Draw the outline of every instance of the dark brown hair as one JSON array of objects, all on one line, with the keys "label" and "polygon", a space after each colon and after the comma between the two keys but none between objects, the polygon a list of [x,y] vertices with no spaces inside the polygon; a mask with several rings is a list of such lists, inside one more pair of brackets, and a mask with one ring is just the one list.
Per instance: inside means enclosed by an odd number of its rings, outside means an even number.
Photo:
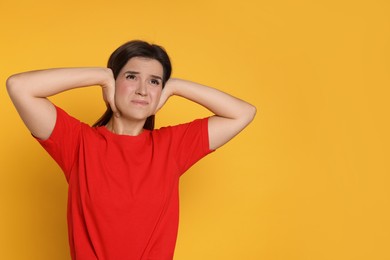
[{"label": "dark brown hair", "polygon": [[[169,57],[164,48],[158,45],[148,43],[144,41],[138,40],[134,40],[126,43],[117,48],[111,55],[108,61],[107,67],[113,71],[114,76],[115,80],[121,70],[131,58],[136,57],[140,57],[154,59],[160,62],[163,68],[163,73],[162,86],[164,89],[165,83],[169,80],[171,73],[172,69],[171,64]],[[97,127],[106,125],[112,117],[113,113],[109,105],[105,112],[97,121],[92,127]],[[155,116],[151,114],[147,119],[144,125],[143,129],[153,130],[154,126]]]}]

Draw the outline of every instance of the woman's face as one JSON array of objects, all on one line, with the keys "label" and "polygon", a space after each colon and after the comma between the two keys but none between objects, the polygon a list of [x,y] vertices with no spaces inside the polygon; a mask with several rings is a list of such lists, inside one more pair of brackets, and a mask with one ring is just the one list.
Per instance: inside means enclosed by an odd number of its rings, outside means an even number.
[{"label": "woman's face", "polygon": [[162,89],[163,67],[158,60],[141,57],[132,57],[121,70],[116,79],[116,85],[115,100],[117,108],[121,112],[121,116],[129,120],[146,120],[147,117],[154,114],[160,99]]}]

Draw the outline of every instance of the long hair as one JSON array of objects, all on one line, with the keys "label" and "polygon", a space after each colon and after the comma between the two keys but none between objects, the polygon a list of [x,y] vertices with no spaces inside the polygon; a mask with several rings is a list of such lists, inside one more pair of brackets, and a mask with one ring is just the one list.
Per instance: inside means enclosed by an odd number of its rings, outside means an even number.
[{"label": "long hair", "polygon": [[[162,88],[164,88],[165,84],[170,78],[172,69],[170,60],[168,55],[164,48],[158,45],[148,43],[144,41],[138,40],[134,40],[126,43],[117,48],[111,55],[106,66],[113,71],[114,78],[116,79],[118,75],[121,70],[131,58],[136,57],[140,57],[154,59],[160,62],[163,68]],[[108,104],[107,109],[103,115],[97,120],[93,127],[97,127],[106,125],[109,121],[113,115],[111,107]],[[152,115],[147,118],[145,123],[143,127],[144,129],[153,130],[154,128],[155,117],[156,116]]]}]

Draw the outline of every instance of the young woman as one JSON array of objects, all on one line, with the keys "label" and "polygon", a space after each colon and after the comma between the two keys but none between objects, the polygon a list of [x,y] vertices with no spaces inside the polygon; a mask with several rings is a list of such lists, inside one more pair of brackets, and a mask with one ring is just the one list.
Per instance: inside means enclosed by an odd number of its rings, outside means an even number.
[{"label": "young woman", "polygon": [[[8,92],[20,116],[31,133],[56,161],[62,169],[69,184],[68,207],[68,231],[72,259],[88,260],[93,259],[119,260],[126,259],[172,259],[177,236],[178,220],[178,189],[179,177],[198,160],[223,145],[245,128],[254,118],[256,111],[255,107],[239,99],[215,89],[192,82],[179,79],[170,79],[171,65],[168,55],[162,47],[142,41],[130,41],[117,49],[110,57],[107,68],[65,68],[26,72],[11,76],[7,81]],[[93,85],[100,85],[108,109],[93,127],[79,121],[49,101],[47,97],[75,88]],[[154,130],[154,115],[172,95],[177,95],[197,103],[209,109],[214,115],[208,118],[198,119],[188,123]]]}]

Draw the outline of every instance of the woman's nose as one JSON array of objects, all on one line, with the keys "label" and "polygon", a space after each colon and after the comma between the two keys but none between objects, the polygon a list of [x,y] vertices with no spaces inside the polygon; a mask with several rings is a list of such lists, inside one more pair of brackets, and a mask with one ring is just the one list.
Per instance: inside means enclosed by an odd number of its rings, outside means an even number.
[{"label": "woman's nose", "polygon": [[146,84],[142,82],[139,82],[139,83],[136,90],[136,94],[143,96],[146,96],[147,95],[147,91]]}]

